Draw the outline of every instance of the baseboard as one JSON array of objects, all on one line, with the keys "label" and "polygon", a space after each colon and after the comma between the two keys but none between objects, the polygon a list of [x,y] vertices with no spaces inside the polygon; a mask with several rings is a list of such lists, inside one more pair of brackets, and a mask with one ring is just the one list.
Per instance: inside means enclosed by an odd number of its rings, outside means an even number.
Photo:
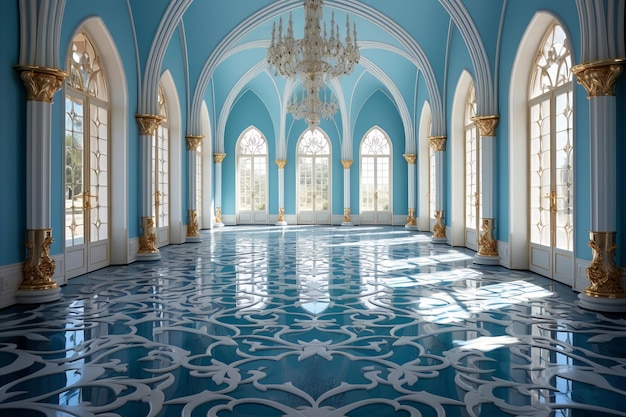
[{"label": "baseboard", "polygon": [[500,265],[508,269],[511,269],[511,260],[510,255],[509,244],[508,242],[498,241],[497,244],[497,248],[499,256],[499,259]]},{"label": "baseboard", "polygon": [[[16,299],[15,294],[23,279],[23,269],[24,263],[17,263],[0,267],[0,308],[4,308],[16,304]],[[52,278],[57,284],[59,286],[65,285],[67,282],[65,275],[64,257],[61,253],[60,255],[51,256],[55,262],[55,272]]]}]

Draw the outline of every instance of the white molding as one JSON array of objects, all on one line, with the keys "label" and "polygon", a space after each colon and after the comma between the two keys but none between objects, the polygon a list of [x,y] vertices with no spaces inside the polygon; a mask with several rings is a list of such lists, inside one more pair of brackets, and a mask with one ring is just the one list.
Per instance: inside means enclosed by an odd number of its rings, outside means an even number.
[{"label": "white molding", "polygon": [[501,241],[497,241],[497,248],[499,256],[499,261],[500,265],[508,269],[512,269],[511,266],[511,260],[509,246],[508,242]]},{"label": "white molding", "polygon": [[234,226],[232,225],[237,225],[236,216],[235,214],[223,214],[222,217],[222,223],[225,225]]},{"label": "white molding", "polygon": [[128,240],[128,248],[129,254],[128,259],[128,263],[132,263],[136,261],[140,245],[139,242],[139,237],[135,237]]},{"label": "white molding", "polygon": [[[581,292],[590,285],[586,274],[586,269],[591,265],[591,261],[583,259],[575,258],[575,265],[573,281],[573,291]],[[624,270],[621,274],[623,275]]]}]

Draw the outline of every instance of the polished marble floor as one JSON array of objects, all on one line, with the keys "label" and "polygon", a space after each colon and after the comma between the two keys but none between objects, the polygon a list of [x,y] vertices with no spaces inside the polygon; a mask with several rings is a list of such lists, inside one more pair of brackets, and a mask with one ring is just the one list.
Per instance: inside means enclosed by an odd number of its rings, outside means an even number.
[{"label": "polished marble floor", "polygon": [[203,233],[203,242],[162,248],[162,260],[111,267],[71,280],[63,291],[63,300],[39,306],[15,306],[0,311],[0,416],[132,416],[287,416],[291,417],[480,416],[626,416],[626,316],[604,315],[580,309],[571,289],[528,272],[472,264],[472,251],[431,243],[429,236],[399,227],[332,227],[312,226],[258,227],[236,226]]}]

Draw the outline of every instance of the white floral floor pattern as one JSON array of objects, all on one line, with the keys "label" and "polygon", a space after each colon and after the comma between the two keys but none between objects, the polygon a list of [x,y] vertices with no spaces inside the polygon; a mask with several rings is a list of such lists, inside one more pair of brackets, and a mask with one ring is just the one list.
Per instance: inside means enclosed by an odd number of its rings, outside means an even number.
[{"label": "white floral floor pattern", "polygon": [[236,226],[202,233],[203,242],[161,248],[162,260],[110,267],[73,279],[64,287],[62,300],[39,306],[15,306],[0,311],[0,416],[75,416],[132,417],[155,416],[287,416],[291,417],[480,416],[626,416],[626,316],[604,315],[580,309],[571,289],[528,272],[473,264],[471,251],[431,243],[428,235],[395,227],[328,227],[316,226],[258,227]]}]

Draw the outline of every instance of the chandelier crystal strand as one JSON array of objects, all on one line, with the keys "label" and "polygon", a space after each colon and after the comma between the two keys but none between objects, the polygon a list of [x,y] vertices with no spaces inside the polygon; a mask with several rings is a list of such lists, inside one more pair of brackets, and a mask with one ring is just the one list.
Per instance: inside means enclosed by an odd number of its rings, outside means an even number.
[{"label": "chandelier crystal strand", "polygon": [[[353,25],[351,37],[349,17],[346,15],[346,30],[345,43],[341,43],[339,25],[335,22],[334,11],[331,18],[329,36],[325,21],[322,30],[323,0],[304,0],[305,17],[304,38],[294,40],[293,21],[291,13],[284,35],[282,18],[279,19],[278,32],[276,34],[276,21],[273,25],[270,45],[268,49],[267,62],[274,70],[274,74],[294,79],[299,77],[302,85],[302,94],[300,98],[295,93],[287,105],[287,111],[291,113],[295,119],[305,119],[310,127],[318,126],[322,118],[331,118],[338,109],[338,105],[331,92],[327,95],[327,83],[338,76],[351,74],[360,57],[357,41],[356,23]],[[325,95],[321,97],[322,87]]]}]

